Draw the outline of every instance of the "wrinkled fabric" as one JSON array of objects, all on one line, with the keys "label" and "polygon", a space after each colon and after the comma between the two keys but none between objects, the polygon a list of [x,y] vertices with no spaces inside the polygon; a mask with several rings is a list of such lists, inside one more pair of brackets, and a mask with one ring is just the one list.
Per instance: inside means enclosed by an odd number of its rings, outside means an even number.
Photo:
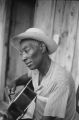
[{"label": "wrinkled fabric", "polygon": [[34,89],[37,94],[37,97],[34,110],[33,119],[36,120],[41,120],[43,116],[49,116],[61,118],[64,118],[64,120],[77,120],[79,119],[76,114],[76,98],[75,89],[75,85],[74,81],[69,73],[63,68],[57,64],[53,62],[51,62],[51,66],[50,66],[49,70],[45,76],[44,76],[40,85],[38,85],[39,77],[39,73],[36,69],[36,71],[32,71],[30,75],[32,76],[32,78]]}]

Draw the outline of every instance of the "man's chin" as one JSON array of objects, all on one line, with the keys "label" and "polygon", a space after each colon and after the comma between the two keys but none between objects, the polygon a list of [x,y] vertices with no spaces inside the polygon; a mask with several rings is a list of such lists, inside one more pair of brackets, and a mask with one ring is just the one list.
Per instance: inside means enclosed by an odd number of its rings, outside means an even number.
[{"label": "man's chin", "polygon": [[35,70],[37,68],[32,65],[30,66],[26,66],[31,70]]}]

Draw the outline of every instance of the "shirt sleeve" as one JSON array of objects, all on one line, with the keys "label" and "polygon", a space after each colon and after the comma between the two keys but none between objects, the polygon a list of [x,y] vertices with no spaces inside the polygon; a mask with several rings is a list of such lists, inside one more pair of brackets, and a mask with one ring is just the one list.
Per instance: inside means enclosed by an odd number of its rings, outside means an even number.
[{"label": "shirt sleeve", "polygon": [[61,84],[60,85],[56,87],[56,88],[50,95],[47,103],[45,108],[44,115],[45,116],[49,116],[62,118],[66,117],[65,116],[67,104],[69,93],[69,86]]}]

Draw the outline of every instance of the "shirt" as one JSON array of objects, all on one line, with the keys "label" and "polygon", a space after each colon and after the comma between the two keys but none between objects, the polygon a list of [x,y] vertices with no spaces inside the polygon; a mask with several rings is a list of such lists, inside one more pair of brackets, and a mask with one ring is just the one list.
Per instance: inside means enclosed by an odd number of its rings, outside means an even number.
[{"label": "shirt", "polygon": [[43,116],[49,116],[61,118],[64,118],[64,120],[77,120],[76,115],[76,102],[75,85],[74,80],[72,78],[71,74],[67,72],[64,68],[52,61],[48,72],[47,73],[43,78],[40,85],[38,85],[39,81],[39,71],[35,70],[37,71],[32,71],[31,73],[34,89],[37,94],[36,104],[35,102],[34,105],[34,109],[32,115],[33,115],[33,119],[36,120],[41,120]]}]

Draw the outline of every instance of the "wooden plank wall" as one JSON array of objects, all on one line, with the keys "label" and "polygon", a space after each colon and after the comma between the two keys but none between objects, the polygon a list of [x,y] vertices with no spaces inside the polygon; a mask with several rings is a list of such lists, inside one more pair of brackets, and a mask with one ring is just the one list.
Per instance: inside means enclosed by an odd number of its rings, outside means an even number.
[{"label": "wooden plank wall", "polygon": [[52,59],[53,59],[58,63],[64,67],[69,71],[71,71],[76,84],[76,89],[77,89],[79,82],[79,1],[71,0],[38,0],[36,4],[35,14],[34,21],[34,26],[42,29],[50,36],[51,36],[53,40],[53,34],[59,34],[61,37],[61,39],[59,43],[59,46],[56,52],[52,55],[51,54]]}]

